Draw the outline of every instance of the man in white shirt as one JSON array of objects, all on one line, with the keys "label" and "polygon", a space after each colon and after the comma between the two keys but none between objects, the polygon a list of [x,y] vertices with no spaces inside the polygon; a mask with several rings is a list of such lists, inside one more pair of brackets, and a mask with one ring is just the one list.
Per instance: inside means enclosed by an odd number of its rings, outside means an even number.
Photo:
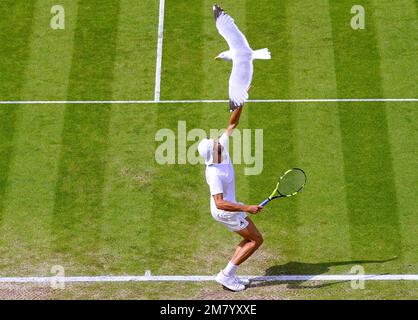
[{"label": "man in white shirt", "polygon": [[237,267],[246,260],[260,247],[263,242],[263,237],[246,213],[255,214],[259,213],[263,207],[256,205],[247,205],[237,202],[235,196],[235,183],[233,166],[228,151],[228,139],[232,134],[233,130],[238,124],[243,107],[243,105],[233,111],[226,131],[218,140],[214,139],[203,139],[198,146],[199,155],[205,158],[206,170],[206,179],[211,193],[210,202],[211,212],[214,219],[224,225],[230,230],[239,234],[243,239],[237,247],[233,256],[228,264],[216,277],[216,281],[232,291],[240,291],[244,290],[249,281],[244,279],[239,279],[236,275]]}]

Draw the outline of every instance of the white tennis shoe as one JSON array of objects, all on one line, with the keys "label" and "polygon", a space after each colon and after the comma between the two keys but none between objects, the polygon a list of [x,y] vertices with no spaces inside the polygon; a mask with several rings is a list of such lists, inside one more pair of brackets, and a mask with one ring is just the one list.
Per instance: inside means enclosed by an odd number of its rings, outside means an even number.
[{"label": "white tennis shoe", "polygon": [[236,292],[245,290],[245,285],[241,284],[237,276],[232,276],[228,277],[223,274],[222,269],[217,275],[215,279],[216,281],[228,289]]},{"label": "white tennis shoe", "polygon": [[250,284],[250,280],[238,277],[239,276],[235,276],[240,284],[244,285],[245,286],[249,285]]}]

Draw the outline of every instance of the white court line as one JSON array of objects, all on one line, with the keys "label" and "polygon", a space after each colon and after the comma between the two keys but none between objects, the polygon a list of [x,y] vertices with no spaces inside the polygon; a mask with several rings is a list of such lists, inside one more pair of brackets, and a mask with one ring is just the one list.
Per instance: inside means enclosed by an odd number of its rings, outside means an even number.
[{"label": "white court line", "polygon": [[[176,275],[170,276],[156,276],[146,275],[144,276],[75,276],[61,277],[57,276],[49,277],[0,277],[0,283],[49,283],[53,281],[70,282],[77,282],[81,283],[86,282],[165,282],[169,281],[174,282],[194,282],[215,281],[215,276],[192,275],[186,276],[180,276]],[[292,275],[270,276],[241,276],[244,278],[254,281],[266,281],[270,282],[275,281],[350,281],[356,280],[375,281],[397,281],[401,280],[410,281],[418,281],[418,275],[407,274],[391,275],[375,275],[372,274],[368,275]]]},{"label": "white court line", "polygon": [[[63,100],[36,100],[38,101],[30,100],[25,101],[0,101],[0,105],[12,105],[31,104],[40,105],[63,104],[185,104],[208,103],[228,103],[228,100],[161,100],[157,101],[151,100],[78,100],[80,101],[74,100],[69,101]],[[418,102],[418,98],[380,98],[360,99],[345,98],[341,99],[268,99],[248,100],[249,103],[321,103],[344,102]]]},{"label": "white court line", "polygon": [[155,83],[155,90],[154,101],[158,102],[160,99],[161,77],[162,57],[163,39],[164,27],[164,23],[165,0],[160,0],[159,13],[158,37],[157,50],[156,70]]}]

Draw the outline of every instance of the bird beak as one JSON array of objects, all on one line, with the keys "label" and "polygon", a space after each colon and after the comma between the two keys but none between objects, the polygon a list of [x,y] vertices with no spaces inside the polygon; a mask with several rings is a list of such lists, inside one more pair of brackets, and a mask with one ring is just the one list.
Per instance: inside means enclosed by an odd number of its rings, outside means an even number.
[{"label": "bird beak", "polygon": [[220,59],[220,58],[221,57],[217,56],[213,59],[217,60]]}]

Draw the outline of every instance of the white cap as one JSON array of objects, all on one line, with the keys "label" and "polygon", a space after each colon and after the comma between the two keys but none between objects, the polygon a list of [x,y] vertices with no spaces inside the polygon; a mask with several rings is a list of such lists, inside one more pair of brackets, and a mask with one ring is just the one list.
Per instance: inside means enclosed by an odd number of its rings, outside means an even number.
[{"label": "white cap", "polygon": [[214,140],[205,138],[198,144],[198,149],[199,155],[203,157],[205,160],[205,164],[208,165],[212,164],[213,162],[213,150]]}]

